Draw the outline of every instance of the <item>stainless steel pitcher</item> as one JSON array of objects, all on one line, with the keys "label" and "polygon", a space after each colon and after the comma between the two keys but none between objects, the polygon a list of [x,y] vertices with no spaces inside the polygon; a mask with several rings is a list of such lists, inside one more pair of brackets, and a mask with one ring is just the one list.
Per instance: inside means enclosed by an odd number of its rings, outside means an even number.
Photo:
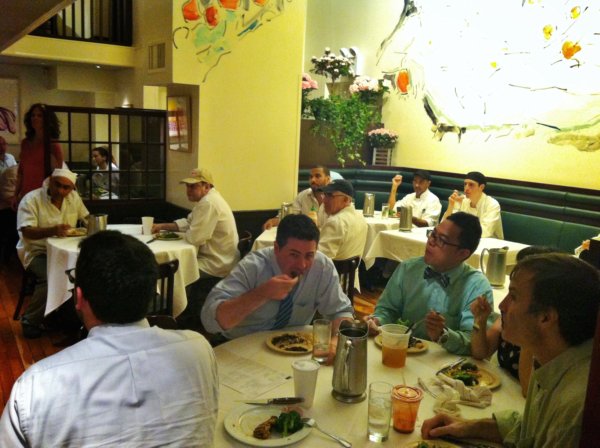
[{"label": "stainless steel pitcher", "polygon": [[[509,248],[506,246],[501,248],[483,249],[480,259],[480,267],[482,271],[486,276],[492,286],[499,287],[503,287],[504,285],[506,275],[507,253]],[[488,254],[487,263],[484,263],[484,258],[486,251]]]},{"label": "stainless steel pitcher", "polygon": [[399,231],[412,231],[412,206],[400,206],[399,209],[400,214]]},{"label": "stainless steel pitcher", "polygon": [[107,229],[108,214],[90,214],[88,217],[88,232],[87,234],[88,236]]},{"label": "stainless steel pitcher", "polygon": [[340,326],[332,382],[333,389],[332,392],[333,397],[340,401],[348,403],[353,403],[363,401],[366,397],[367,375],[367,342],[368,328],[366,322],[354,321],[356,322],[343,321]]},{"label": "stainless steel pitcher", "polygon": [[363,216],[366,217],[372,217],[374,216],[375,204],[375,195],[372,193],[365,193],[364,201],[363,206]]}]

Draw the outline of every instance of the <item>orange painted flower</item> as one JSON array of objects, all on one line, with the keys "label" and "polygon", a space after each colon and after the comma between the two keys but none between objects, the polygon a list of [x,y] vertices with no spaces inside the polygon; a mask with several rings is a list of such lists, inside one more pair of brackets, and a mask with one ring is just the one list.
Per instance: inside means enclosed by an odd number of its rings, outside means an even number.
[{"label": "orange painted flower", "polygon": [[239,4],[239,0],[219,0],[219,2],[223,8],[231,10],[235,10],[238,8]]},{"label": "orange painted flower", "polygon": [[562,46],[562,53],[563,55],[566,59],[570,59],[577,53],[581,50],[581,47],[576,43],[571,42],[573,41],[565,41]]},{"label": "orange painted flower", "polygon": [[196,0],[189,0],[188,2],[184,4],[183,9],[183,15],[185,20],[188,21],[193,21],[197,20],[201,17],[200,16],[197,5]]},{"label": "orange painted flower", "polygon": [[205,17],[207,24],[211,27],[216,27],[219,21],[217,8],[213,6],[209,6],[205,11]]},{"label": "orange painted flower", "polygon": [[408,89],[410,85],[410,74],[408,69],[401,69],[398,74],[396,78],[396,84],[398,88],[402,94],[406,94],[408,93]]}]

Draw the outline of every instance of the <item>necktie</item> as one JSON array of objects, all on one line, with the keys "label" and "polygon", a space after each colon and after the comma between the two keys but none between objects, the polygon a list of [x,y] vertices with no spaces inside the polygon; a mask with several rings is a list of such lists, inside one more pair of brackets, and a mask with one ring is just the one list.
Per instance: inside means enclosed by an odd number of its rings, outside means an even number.
[{"label": "necktie", "polygon": [[283,328],[288,325],[290,319],[292,314],[293,304],[293,297],[298,285],[297,283],[289,293],[280,303],[279,309],[275,319],[275,322],[272,329],[279,329]]},{"label": "necktie", "polygon": [[425,270],[424,273],[424,279],[433,279],[439,282],[441,286],[445,288],[449,285],[450,281],[448,275],[436,272],[432,268],[428,266]]}]

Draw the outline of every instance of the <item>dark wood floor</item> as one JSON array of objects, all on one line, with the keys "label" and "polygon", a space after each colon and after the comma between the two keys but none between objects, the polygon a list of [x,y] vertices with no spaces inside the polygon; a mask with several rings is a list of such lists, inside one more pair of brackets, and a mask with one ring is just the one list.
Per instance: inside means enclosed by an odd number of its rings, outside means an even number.
[{"label": "dark wood floor", "polygon": [[[19,292],[21,285],[22,270],[19,262],[14,256],[8,263],[0,265],[0,415],[9,396],[13,383],[22,373],[25,369],[34,363],[61,350],[73,341],[73,335],[59,331],[47,331],[38,339],[25,339],[22,335],[20,322],[12,319],[13,314],[18,301]],[[378,298],[381,293],[380,289],[373,292],[364,291],[354,296],[354,304],[357,316],[362,317],[371,313]]]}]

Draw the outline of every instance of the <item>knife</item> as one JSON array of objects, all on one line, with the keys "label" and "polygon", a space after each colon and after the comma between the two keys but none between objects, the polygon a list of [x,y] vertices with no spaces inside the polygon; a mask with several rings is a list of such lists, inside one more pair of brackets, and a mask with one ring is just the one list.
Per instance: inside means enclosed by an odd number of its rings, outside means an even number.
[{"label": "knife", "polygon": [[451,369],[459,365],[465,361],[467,359],[463,357],[461,359],[460,357],[457,361],[450,363],[450,364],[443,367],[435,373],[435,377],[436,376],[440,373],[442,373],[447,370]]},{"label": "knife", "polygon": [[152,239],[146,242],[146,244],[148,244],[152,243],[152,242],[157,240],[157,238],[152,238]]},{"label": "knife", "polygon": [[304,402],[304,398],[300,397],[284,397],[282,398],[260,399],[249,401],[243,401],[247,404],[258,405],[287,405],[296,404]]}]

